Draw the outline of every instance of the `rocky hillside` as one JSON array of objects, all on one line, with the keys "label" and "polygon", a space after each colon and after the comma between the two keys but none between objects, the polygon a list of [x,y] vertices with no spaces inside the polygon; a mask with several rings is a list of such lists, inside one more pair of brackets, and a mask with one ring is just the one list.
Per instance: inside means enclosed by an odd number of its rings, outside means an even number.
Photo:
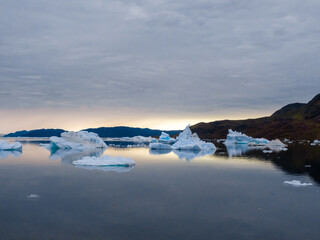
[{"label": "rocky hillside", "polygon": [[227,134],[228,129],[231,129],[242,132],[253,137],[264,137],[270,139],[278,138],[283,139],[283,138],[294,139],[320,139],[320,93],[307,103],[295,103],[287,105],[277,111],[269,117],[243,120],[226,120],[207,123],[199,123],[191,127],[192,131],[196,132],[200,138],[214,139],[219,138],[225,138]]}]

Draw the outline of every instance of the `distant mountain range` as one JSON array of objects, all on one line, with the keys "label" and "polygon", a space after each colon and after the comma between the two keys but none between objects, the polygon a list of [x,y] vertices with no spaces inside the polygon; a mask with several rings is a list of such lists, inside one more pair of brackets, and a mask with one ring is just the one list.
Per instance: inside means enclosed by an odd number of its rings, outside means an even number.
[{"label": "distant mountain range", "polygon": [[320,94],[317,94],[312,100],[307,103],[294,103],[285,106],[270,116],[256,119],[238,120],[226,120],[207,123],[201,123],[191,126],[191,130],[199,135],[200,138],[212,139],[225,138],[229,129],[240,131],[252,137],[263,137],[269,139],[281,138],[296,139],[320,139]]},{"label": "distant mountain range", "polygon": [[[101,137],[132,137],[140,135],[141,136],[160,136],[162,130],[157,130],[146,128],[136,128],[130,127],[120,126],[118,127],[108,127],[94,128],[84,129],[84,131],[87,131],[96,133]],[[60,136],[62,132],[66,131],[62,129],[35,129],[37,130],[32,130],[28,131],[24,130],[23,131],[19,131],[5,135],[3,136],[6,137],[43,137]],[[179,130],[174,130],[170,131],[163,131],[171,135],[175,135],[179,133],[181,131]]]},{"label": "distant mountain range", "polygon": [[[269,139],[282,138],[295,139],[320,139],[320,93],[307,103],[294,103],[285,106],[270,116],[256,119],[238,120],[226,120],[207,123],[201,123],[191,126],[191,130],[199,135],[200,138],[205,139],[213,139],[226,138],[229,129],[240,131],[252,137],[263,137]],[[106,127],[83,129],[86,131],[95,132],[101,137],[131,137],[139,135],[142,136],[159,136],[163,130],[157,130],[146,128],[137,128],[121,126],[119,127]],[[4,137],[42,137],[59,136],[66,130],[60,129],[35,129],[37,130],[23,131],[19,131],[5,135]],[[163,131],[171,135],[177,135],[181,130],[175,130],[173,131]]]}]

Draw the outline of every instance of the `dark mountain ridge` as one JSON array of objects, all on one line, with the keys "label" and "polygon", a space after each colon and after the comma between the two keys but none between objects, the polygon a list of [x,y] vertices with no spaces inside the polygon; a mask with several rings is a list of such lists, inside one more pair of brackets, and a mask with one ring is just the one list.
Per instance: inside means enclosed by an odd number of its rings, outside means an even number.
[{"label": "dark mountain ridge", "polygon": [[[138,135],[147,137],[148,136],[160,136],[162,130],[157,130],[146,128],[136,128],[130,127],[120,126],[118,127],[110,127],[92,128],[82,130],[97,133],[101,137],[129,137],[138,136]],[[24,131],[19,131],[5,135],[3,137],[43,137],[60,136],[62,132],[64,132],[67,130],[59,129],[38,129],[29,131],[23,130]],[[171,135],[177,135],[181,130],[173,130],[171,131],[163,131]]]},{"label": "dark mountain ridge", "polygon": [[225,138],[229,129],[231,129],[242,132],[253,137],[262,137],[270,139],[280,138],[281,139],[285,138],[292,139],[307,139],[311,140],[316,139],[320,139],[320,94],[317,94],[312,100],[307,103],[298,103],[288,104],[268,117],[254,119],[240,120],[226,120],[207,123],[199,123],[191,127],[192,131],[196,132],[200,138],[214,139],[221,138]]}]

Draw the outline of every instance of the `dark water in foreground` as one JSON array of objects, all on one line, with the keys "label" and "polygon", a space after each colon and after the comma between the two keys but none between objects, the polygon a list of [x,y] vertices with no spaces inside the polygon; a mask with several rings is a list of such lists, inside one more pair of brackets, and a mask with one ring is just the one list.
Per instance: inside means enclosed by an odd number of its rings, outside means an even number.
[{"label": "dark water in foreground", "polygon": [[[103,154],[118,155],[134,159],[137,165],[131,169],[119,169],[89,170],[72,166],[71,161],[81,157],[81,153],[56,152],[50,157],[50,152],[36,144],[24,143],[22,154],[14,153],[0,156],[0,239],[30,239],[34,240],[55,239],[224,239],[320,239],[320,198],[319,177],[320,147],[297,145],[282,153],[264,154],[260,151],[247,153],[246,156],[229,158],[222,149],[215,154],[192,159],[188,158],[181,159],[173,152],[159,155],[149,153],[149,149],[145,148],[120,149],[108,148]],[[294,187],[283,185],[284,181],[293,179],[314,184],[309,187]],[[31,194],[38,194],[40,198],[26,198]]]}]

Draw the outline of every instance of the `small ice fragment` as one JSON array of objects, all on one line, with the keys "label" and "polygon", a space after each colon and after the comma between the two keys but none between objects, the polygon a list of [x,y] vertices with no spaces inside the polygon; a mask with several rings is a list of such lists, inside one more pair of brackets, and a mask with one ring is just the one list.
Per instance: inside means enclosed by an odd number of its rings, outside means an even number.
[{"label": "small ice fragment", "polygon": [[39,198],[40,196],[36,194],[31,194],[26,197],[28,198]]},{"label": "small ice fragment", "polygon": [[284,181],[284,185],[285,184],[291,185],[297,187],[303,186],[301,187],[306,186],[311,186],[314,184],[310,183],[302,183],[298,180],[294,180],[290,181]]},{"label": "small ice fragment", "polygon": [[310,168],[312,166],[310,165],[305,165],[306,168]]},{"label": "small ice fragment", "polygon": [[272,153],[274,151],[270,150],[263,150],[263,153]]},{"label": "small ice fragment", "polygon": [[22,144],[20,142],[8,143],[8,142],[4,140],[0,140],[0,150],[11,151],[21,151],[22,149]]}]

